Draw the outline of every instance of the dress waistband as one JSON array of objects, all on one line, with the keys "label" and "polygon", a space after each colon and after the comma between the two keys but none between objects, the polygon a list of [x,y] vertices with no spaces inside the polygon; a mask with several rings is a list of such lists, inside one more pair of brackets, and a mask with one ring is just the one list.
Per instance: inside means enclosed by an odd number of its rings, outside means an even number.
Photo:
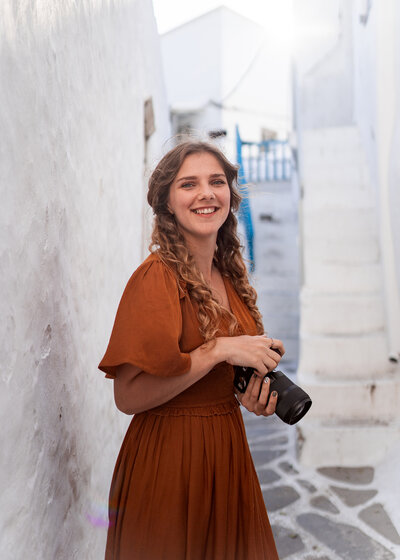
[{"label": "dress waistband", "polygon": [[162,416],[200,416],[205,417],[219,415],[230,414],[234,412],[240,405],[236,398],[232,397],[229,401],[225,401],[217,403],[212,403],[201,405],[175,406],[166,404],[145,412],[148,414]]}]

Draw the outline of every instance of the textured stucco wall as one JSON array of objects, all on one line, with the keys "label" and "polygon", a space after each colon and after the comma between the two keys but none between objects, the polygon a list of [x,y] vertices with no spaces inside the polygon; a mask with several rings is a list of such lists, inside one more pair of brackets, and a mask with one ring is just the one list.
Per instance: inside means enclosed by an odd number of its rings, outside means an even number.
[{"label": "textured stucco wall", "polygon": [[143,101],[153,95],[157,130],[147,146],[147,160],[152,163],[169,131],[157,33],[150,0],[85,0],[81,2],[39,2],[3,0],[0,7],[0,127],[1,131],[0,166],[1,202],[0,269],[1,359],[0,382],[0,556],[2,560],[33,558],[44,560],[98,559],[103,557],[107,494],[114,464],[128,418],[117,412],[113,404],[112,385],[96,369],[107,342],[118,301],[125,282],[142,257],[144,145],[143,136]]},{"label": "textured stucco wall", "polygon": [[399,245],[400,235],[398,183],[400,169],[398,155],[400,147],[399,140],[400,108],[398,95],[399,75],[399,34],[400,10],[399,3],[394,0],[390,0],[384,4],[377,4],[377,32],[376,49],[378,53],[378,60],[376,76],[377,92],[377,151],[379,190],[379,212],[381,235],[381,248],[384,271],[386,315],[387,319],[390,357],[400,359],[400,279],[399,275],[400,267],[400,249]]},{"label": "textured stucco wall", "polygon": [[400,200],[398,185],[400,174],[400,167],[398,155],[400,144],[400,109],[398,92],[400,75],[399,39],[400,7],[396,0],[388,0],[383,3],[366,3],[359,0],[353,0],[353,11],[354,91],[355,121],[360,132],[363,148],[367,156],[367,160],[376,194],[376,203],[380,232],[380,251],[382,256],[386,317],[389,346],[389,354],[393,357],[400,355],[400,235],[399,216]]},{"label": "textured stucco wall", "polygon": [[222,79],[220,54],[221,44],[221,35],[220,30],[222,15],[220,11],[215,10],[201,16],[162,35],[161,40],[164,70],[169,101],[173,109],[197,109],[207,103],[211,99],[219,99]]},{"label": "textured stucco wall", "polygon": [[391,220],[390,220],[395,258],[397,289],[400,297],[400,191],[399,187],[400,181],[400,159],[398,156],[400,148],[400,102],[399,98],[400,86],[400,32],[400,5],[396,1],[394,15],[394,27],[396,31],[393,35],[395,41],[393,66],[395,85],[394,89],[395,107],[395,112],[391,137],[389,172],[388,176],[389,190],[388,194]]},{"label": "textured stucco wall", "polygon": [[354,120],[353,96],[354,96],[353,80],[352,3],[347,0],[329,0],[329,2],[318,0],[303,0],[294,3],[294,10],[297,34],[298,35],[295,54],[297,71],[299,79],[298,99],[301,122],[305,129],[335,126],[344,126],[352,124]]}]

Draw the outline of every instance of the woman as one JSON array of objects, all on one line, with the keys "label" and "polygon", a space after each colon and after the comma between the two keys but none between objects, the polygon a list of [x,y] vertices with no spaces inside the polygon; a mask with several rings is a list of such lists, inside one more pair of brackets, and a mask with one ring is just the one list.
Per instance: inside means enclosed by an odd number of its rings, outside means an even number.
[{"label": "woman", "polygon": [[[105,560],[274,560],[278,558],[261,491],[249,451],[238,401],[250,411],[266,416],[274,413],[277,397],[274,391],[269,398],[269,382],[262,377],[277,366],[284,351],[282,342],[265,336],[260,314],[256,306],[256,294],[249,284],[236,233],[235,213],[241,199],[236,189],[237,170],[214,145],[200,142],[184,142],[168,152],[156,167],[149,181],[148,201],[155,215],[150,255],[131,277],[122,296],[108,348],[99,368],[114,380],[115,403],[122,412],[135,415],[126,434],[115,468],[110,494],[110,522]],[[244,394],[235,395],[233,388],[233,365],[250,366],[257,370]]]}]

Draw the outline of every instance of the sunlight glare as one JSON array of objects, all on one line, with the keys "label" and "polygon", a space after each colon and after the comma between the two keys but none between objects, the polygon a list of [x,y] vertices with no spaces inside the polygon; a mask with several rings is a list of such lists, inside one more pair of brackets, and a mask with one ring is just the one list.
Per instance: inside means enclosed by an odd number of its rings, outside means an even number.
[{"label": "sunlight glare", "polygon": [[202,0],[201,4],[193,0],[186,0],[185,4],[177,0],[153,0],[153,5],[159,31],[162,34],[213,9],[223,5],[250,19],[265,28],[267,35],[274,44],[286,51],[290,50],[293,43],[294,28],[293,21],[293,0],[251,0],[247,0],[244,4],[243,0],[226,0],[222,2],[215,0]]}]

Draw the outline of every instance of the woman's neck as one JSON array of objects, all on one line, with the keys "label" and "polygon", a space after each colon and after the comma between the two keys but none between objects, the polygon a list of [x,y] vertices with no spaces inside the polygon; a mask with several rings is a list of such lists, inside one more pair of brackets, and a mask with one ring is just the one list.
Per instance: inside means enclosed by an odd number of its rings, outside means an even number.
[{"label": "woman's neck", "polygon": [[207,284],[211,286],[212,282],[213,260],[214,252],[211,256],[207,255],[193,255],[198,269],[202,274]]},{"label": "woman's neck", "polygon": [[187,239],[188,246],[191,253],[195,261],[196,265],[198,269],[202,274],[207,284],[211,286],[212,280],[213,261],[216,247],[216,239],[211,242],[201,243],[190,243]]}]

